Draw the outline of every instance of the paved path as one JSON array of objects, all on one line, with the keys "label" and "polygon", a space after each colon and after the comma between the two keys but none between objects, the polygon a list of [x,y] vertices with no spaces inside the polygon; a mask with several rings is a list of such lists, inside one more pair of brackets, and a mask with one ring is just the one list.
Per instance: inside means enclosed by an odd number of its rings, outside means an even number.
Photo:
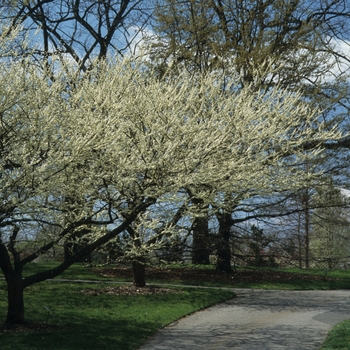
[{"label": "paved path", "polygon": [[276,349],[303,350],[319,349],[325,338],[328,331],[336,324],[346,319],[350,319],[350,291],[275,291],[236,289],[237,298],[210,308],[179,320],[160,331],[143,345],[138,350],[229,350],[233,349],[248,350],[272,350]]}]

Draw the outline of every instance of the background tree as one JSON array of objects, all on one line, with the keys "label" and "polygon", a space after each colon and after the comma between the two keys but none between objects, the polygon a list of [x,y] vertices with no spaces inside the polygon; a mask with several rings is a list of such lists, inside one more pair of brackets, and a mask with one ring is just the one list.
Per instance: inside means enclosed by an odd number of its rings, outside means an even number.
[{"label": "background tree", "polygon": [[264,230],[252,224],[249,240],[249,246],[252,255],[249,264],[256,266],[274,266],[274,261],[272,256],[268,254],[266,250],[271,243],[273,242],[272,237],[270,237],[264,233]]},{"label": "background tree", "polygon": [[11,21],[11,29],[21,26],[23,35],[35,36],[35,53],[36,57],[40,56],[46,58],[37,62],[44,68],[51,63],[51,55],[59,55],[69,57],[74,61],[81,70],[86,71],[96,58],[105,58],[108,53],[122,55],[127,52],[132,52],[140,39],[151,15],[150,2],[143,0],[108,1],[52,0],[33,0],[29,1],[2,1],[2,18]]},{"label": "background tree", "polygon": [[[283,0],[275,1],[269,0],[239,1],[190,1],[164,0],[158,2],[154,28],[158,36],[159,41],[154,41],[153,52],[158,60],[162,59],[166,63],[179,63],[185,68],[197,71],[202,70],[225,69],[229,61],[240,76],[242,84],[253,82],[264,88],[278,84],[290,89],[303,86],[308,90],[325,82],[324,78],[334,74],[341,75],[344,62],[348,62],[348,58],[335,46],[338,41],[345,44],[349,38],[347,34],[348,3],[343,0],[329,1],[325,0],[309,1],[299,0],[295,1]],[[338,70],[331,72],[334,62],[338,63]],[[275,64],[275,71],[271,72],[270,63]]]},{"label": "background tree", "polygon": [[[156,35],[150,39],[149,50],[152,62],[156,62],[160,75],[169,74],[186,69],[192,73],[200,71],[221,71],[229,78],[233,69],[239,76],[240,87],[253,83],[255,88],[267,91],[277,85],[292,91],[301,91],[303,96],[312,104],[323,110],[318,117],[326,122],[325,127],[329,127],[341,121],[343,127],[347,127],[347,117],[349,109],[349,86],[347,80],[349,64],[348,56],[339,48],[349,45],[348,29],[349,3],[343,0],[291,1],[287,0],[223,1],[190,1],[164,0],[158,2],[154,25]],[[254,191],[235,193],[236,201],[231,200],[232,193],[227,195],[227,216],[217,212],[217,217],[222,221],[218,241],[227,246],[230,233],[230,214],[239,208],[242,201],[246,202],[247,195],[254,197]],[[323,161],[326,171],[334,170],[336,164],[343,167],[347,158],[330,152],[328,165]],[[217,249],[225,255],[219,256],[218,261],[229,261],[229,250]],[[195,224],[202,229],[208,227],[208,220],[203,217],[201,225]],[[219,269],[230,271],[229,263],[219,265]],[[253,217],[253,211],[248,210],[247,221]],[[259,212],[256,217],[262,217],[262,210],[256,208]],[[195,236],[202,234],[197,230],[192,230]]]},{"label": "background tree", "polygon": [[349,239],[349,212],[347,208],[348,204],[348,199],[342,195],[340,189],[329,186],[318,189],[315,200],[318,202],[318,207],[313,211],[312,218],[312,230],[310,242],[310,249],[312,258],[312,262],[314,266],[330,269],[340,266],[349,255],[350,250]]}]

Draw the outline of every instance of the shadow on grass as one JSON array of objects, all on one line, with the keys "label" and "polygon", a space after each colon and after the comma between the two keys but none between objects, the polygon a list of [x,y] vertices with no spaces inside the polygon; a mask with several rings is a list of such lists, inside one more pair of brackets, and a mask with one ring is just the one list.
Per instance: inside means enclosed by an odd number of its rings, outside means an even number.
[{"label": "shadow on grass", "polygon": [[[0,331],[0,346],[1,350],[19,349],[23,350],[46,349],[55,350],[85,349],[114,349],[131,350],[135,349],[160,328],[185,315],[223,300],[233,297],[233,293],[228,291],[214,290],[187,289],[180,292],[172,292],[164,294],[138,295],[120,295],[98,294],[89,295],[82,293],[83,289],[99,289],[105,285],[96,285],[46,282],[26,288],[25,295],[26,317],[28,321],[37,324],[44,322],[48,324],[49,331],[28,332],[24,331],[18,332]],[[4,319],[6,312],[6,301],[0,299],[0,317]]]},{"label": "shadow on grass", "polygon": [[154,333],[154,324],[137,321],[101,319],[99,318],[87,318],[78,323],[75,319],[73,323],[68,323],[63,327],[57,326],[58,330],[39,332],[17,333],[19,332],[8,333],[4,332],[0,334],[1,350],[11,350],[15,349],[28,350],[41,349],[39,350],[54,349],[70,350],[83,349],[122,349],[128,350],[134,349],[150,336]]}]

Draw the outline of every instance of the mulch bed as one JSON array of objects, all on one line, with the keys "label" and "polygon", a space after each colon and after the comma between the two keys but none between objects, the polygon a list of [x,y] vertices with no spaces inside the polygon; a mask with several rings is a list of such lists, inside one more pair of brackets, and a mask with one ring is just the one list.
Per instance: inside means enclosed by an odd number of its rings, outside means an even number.
[{"label": "mulch bed", "polygon": [[[293,273],[289,273],[280,271],[270,271],[244,270],[234,271],[233,273],[217,272],[211,269],[201,268],[171,268],[171,269],[152,267],[146,267],[146,280],[161,280],[165,283],[168,281],[209,282],[225,282],[234,285],[241,282],[285,282],[293,280],[332,280],[332,278],[321,276],[317,276]],[[132,272],[131,268],[125,267],[115,267],[115,268],[95,270],[105,277],[113,278],[117,277],[128,278],[132,279]]]},{"label": "mulch bed", "polygon": [[79,292],[86,295],[91,295],[96,296],[101,294],[116,295],[144,295],[163,294],[181,292],[180,290],[167,288],[148,286],[142,287],[137,287],[130,285],[125,285],[121,286],[110,286],[102,288],[96,289],[84,289]]}]

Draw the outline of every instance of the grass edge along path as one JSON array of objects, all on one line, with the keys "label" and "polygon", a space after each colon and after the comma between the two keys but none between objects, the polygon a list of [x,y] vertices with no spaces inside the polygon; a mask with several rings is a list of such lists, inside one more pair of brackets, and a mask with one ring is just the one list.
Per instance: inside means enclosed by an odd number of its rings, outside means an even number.
[{"label": "grass edge along path", "polygon": [[[25,294],[26,315],[27,321],[36,326],[34,331],[7,330],[0,327],[0,342],[2,350],[11,350],[15,349],[28,350],[38,349],[42,350],[111,349],[135,350],[158,330],[184,316],[234,297],[234,292],[226,290],[193,288],[173,288],[173,291],[148,295],[117,295],[100,291],[107,285],[102,283],[91,284],[77,283],[56,283],[44,282],[28,288]],[[0,317],[4,320],[6,311],[5,284],[0,280]]]},{"label": "grass edge along path", "polygon": [[335,349],[342,350],[349,350],[350,348],[350,320],[346,320],[333,327],[329,332],[320,350],[331,350]]}]

